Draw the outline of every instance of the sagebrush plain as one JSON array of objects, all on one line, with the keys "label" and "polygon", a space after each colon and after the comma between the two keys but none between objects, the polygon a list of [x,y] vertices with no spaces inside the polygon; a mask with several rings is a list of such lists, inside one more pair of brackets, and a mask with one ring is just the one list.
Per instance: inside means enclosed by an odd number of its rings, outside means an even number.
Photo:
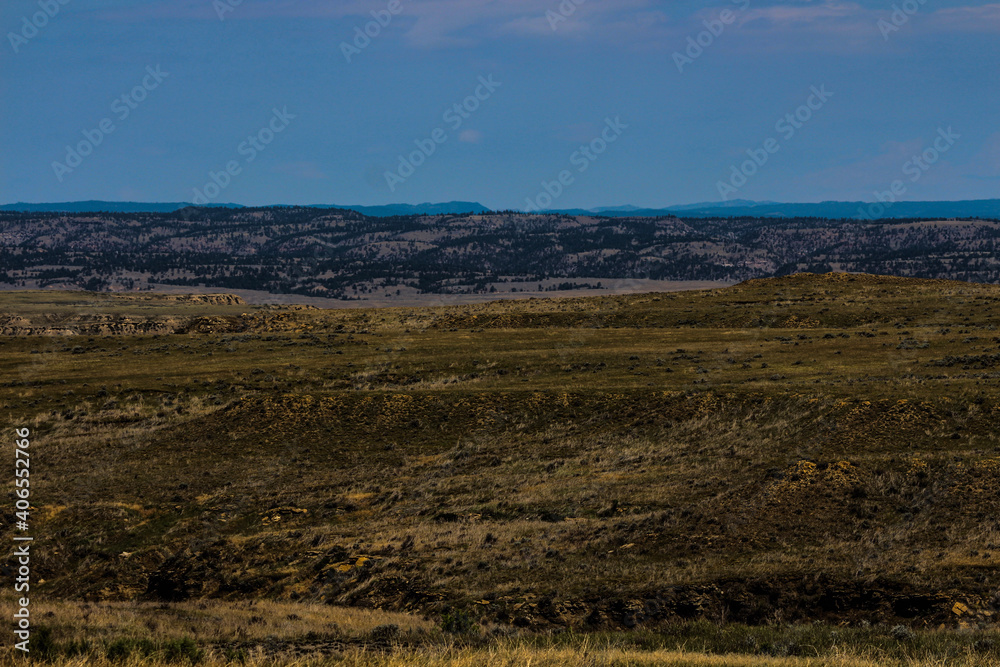
[{"label": "sagebrush plain", "polygon": [[32,596],[42,656],[67,665],[106,661],[392,665],[630,664],[741,665],[997,664],[1000,646],[994,638],[1000,613],[1000,286],[849,274],[800,274],[705,291],[566,299],[538,299],[445,307],[336,310],[245,305],[237,298],[42,292],[0,293],[0,388],[5,423],[32,430]]}]

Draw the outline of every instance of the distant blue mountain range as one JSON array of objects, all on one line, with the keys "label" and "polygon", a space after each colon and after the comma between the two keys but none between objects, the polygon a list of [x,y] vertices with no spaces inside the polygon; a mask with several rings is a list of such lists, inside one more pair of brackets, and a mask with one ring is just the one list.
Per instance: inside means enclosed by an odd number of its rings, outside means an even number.
[{"label": "distant blue mountain range", "polygon": [[[169,213],[194,205],[186,203],[113,202],[90,200],[86,201],[54,203],[19,203],[0,205],[0,211],[49,212],[83,213],[96,212],[135,213]],[[211,207],[230,208],[242,208],[237,204],[212,204]]]},{"label": "distant blue mountain range", "polygon": [[573,209],[558,212],[574,215],[601,215],[609,217],[650,217],[673,216],[695,218],[770,217],[795,217],[841,219],[945,218],[991,218],[1000,219],[1000,199],[987,200],[957,201],[900,202],[886,205],[867,202],[846,202],[796,203],[756,202],[743,200],[720,203],[709,203],[686,205],[660,209],[636,208],[630,206],[589,210]]},{"label": "distant blue mountain range", "polygon": [[[701,218],[753,217],[808,217],[842,219],[933,218],[989,218],[1000,219],[1000,198],[990,200],[905,202],[884,205],[865,202],[782,203],[742,200],[684,205],[654,209],[628,205],[590,209],[562,209],[545,212],[575,215],[596,215],[610,217],[658,217],[671,216]],[[23,203],[0,205],[0,211],[51,212],[83,213],[91,212],[138,213],[169,213],[194,205],[187,203],[163,203],[80,201],[72,202],[39,204]],[[350,209],[369,216],[384,217],[423,214],[434,215],[490,212],[491,208],[476,202],[454,201],[441,203],[395,204],[378,206],[314,205],[310,208]],[[244,208],[238,204],[213,204],[212,207]]]},{"label": "distant blue mountain range", "polygon": [[[170,213],[195,205],[190,203],[176,203],[113,202],[92,200],[88,201],[53,203],[19,203],[0,205],[0,211],[49,212],[83,213],[89,212],[140,213]],[[400,204],[372,206],[311,205],[307,208],[340,209],[350,209],[366,215],[377,217],[424,214],[432,215],[486,212],[492,209],[481,204],[472,202],[448,202],[446,203],[429,203],[416,205]],[[209,204],[212,208],[245,208],[243,205],[232,203]]]},{"label": "distant blue mountain range", "polygon": [[427,203],[415,205],[403,204],[395,204],[379,206],[354,206],[316,205],[315,208],[330,208],[354,210],[365,215],[376,217],[389,217],[393,216],[426,214],[431,215],[439,215],[489,212],[491,208],[476,202],[466,202],[455,201],[442,203]]}]

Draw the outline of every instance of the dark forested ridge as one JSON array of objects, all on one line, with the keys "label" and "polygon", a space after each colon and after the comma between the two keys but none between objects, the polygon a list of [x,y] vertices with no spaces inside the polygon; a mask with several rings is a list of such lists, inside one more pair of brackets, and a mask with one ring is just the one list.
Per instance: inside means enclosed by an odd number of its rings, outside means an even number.
[{"label": "dark forested ridge", "polygon": [[613,218],[504,212],[482,214],[369,217],[353,211],[286,207],[254,209],[187,209],[171,213],[0,213],[0,283],[22,287],[75,287],[93,290],[147,289],[153,284],[239,289],[340,298],[403,287],[426,293],[507,292],[505,284],[566,278],[568,285],[590,285],[601,279],[627,279],[736,281],[803,271],[844,271],[1000,283],[1000,221],[908,220],[865,221],[812,218]]}]

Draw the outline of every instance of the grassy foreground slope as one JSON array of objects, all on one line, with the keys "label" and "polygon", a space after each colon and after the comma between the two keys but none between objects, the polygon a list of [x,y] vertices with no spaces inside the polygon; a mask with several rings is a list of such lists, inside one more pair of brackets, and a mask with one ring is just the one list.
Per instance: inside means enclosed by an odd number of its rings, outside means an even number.
[{"label": "grassy foreground slope", "polygon": [[446,308],[352,311],[252,308],[230,299],[141,301],[86,294],[0,293],[0,316],[14,335],[0,337],[0,389],[5,422],[33,428],[33,532],[43,545],[32,564],[41,599],[168,602],[257,599],[440,614],[456,609],[480,622],[534,630],[655,628],[690,619],[760,624],[816,621],[990,628],[1000,612],[1000,337],[1000,287],[882,277],[804,274],[704,292],[497,303]]}]

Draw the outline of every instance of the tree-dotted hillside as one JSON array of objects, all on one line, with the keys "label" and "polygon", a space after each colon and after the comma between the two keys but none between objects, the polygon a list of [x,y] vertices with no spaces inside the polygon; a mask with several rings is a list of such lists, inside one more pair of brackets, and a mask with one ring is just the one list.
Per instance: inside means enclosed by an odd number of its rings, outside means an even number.
[{"label": "tree-dotted hillside", "polygon": [[846,271],[984,282],[1000,282],[1000,223],[993,221],[929,221],[913,220],[866,222],[810,218],[790,219],[750,218],[717,219],[629,218],[501,213],[370,218],[354,211],[284,207],[256,209],[185,209],[175,213],[111,214],[0,213],[0,284],[28,287],[66,286],[93,290],[141,290],[157,285],[243,289],[348,299],[377,291],[414,290],[420,293],[488,293],[513,291],[515,284],[560,280],[569,286],[592,285],[601,279],[637,279],[728,282],[800,272]]}]

